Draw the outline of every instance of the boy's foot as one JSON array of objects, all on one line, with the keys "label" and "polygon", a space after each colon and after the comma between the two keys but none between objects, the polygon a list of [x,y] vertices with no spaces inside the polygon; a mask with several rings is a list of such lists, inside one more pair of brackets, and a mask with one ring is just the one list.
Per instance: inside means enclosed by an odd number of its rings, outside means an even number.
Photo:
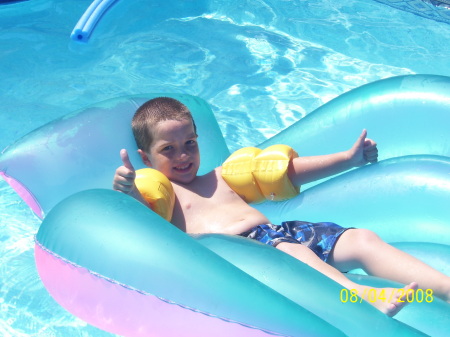
[{"label": "boy's foot", "polygon": [[387,315],[391,317],[395,315],[401,310],[409,303],[408,298],[412,298],[414,292],[418,289],[418,285],[416,282],[412,282],[401,289],[391,288],[385,288],[377,289],[377,291],[382,292],[383,296],[379,295],[375,301],[372,297],[368,298],[365,298],[365,300]]}]

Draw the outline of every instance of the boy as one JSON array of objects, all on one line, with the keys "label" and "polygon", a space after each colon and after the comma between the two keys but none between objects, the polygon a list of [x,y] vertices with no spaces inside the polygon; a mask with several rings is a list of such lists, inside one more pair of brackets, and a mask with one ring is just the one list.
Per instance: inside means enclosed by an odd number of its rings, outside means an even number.
[{"label": "boy", "polygon": [[[144,164],[160,171],[171,181],[176,195],[174,210],[171,222],[180,229],[188,233],[218,233],[246,236],[271,245],[291,255],[329,277],[347,289],[356,289],[359,294],[369,293],[367,287],[356,284],[345,277],[342,272],[361,267],[369,274],[389,279],[406,284],[404,293],[386,288],[386,293],[396,295],[391,297],[389,302],[379,301],[370,303],[389,316],[395,315],[408,301],[402,301],[407,289],[417,290],[419,286],[424,289],[433,289],[435,295],[450,303],[450,278],[423,263],[385,243],[373,232],[363,229],[347,229],[331,223],[312,224],[295,221],[283,223],[283,227],[274,225],[261,213],[250,206],[222,180],[221,166],[203,176],[197,176],[200,161],[195,124],[188,108],[173,98],[160,97],[148,101],[137,110],[132,122],[132,129]],[[373,140],[366,138],[367,133],[365,129],[349,150],[325,156],[293,158],[288,168],[288,176],[293,185],[297,186],[376,161],[378,156],[377,145]],[[120,153],[123,164],[116,171],[113,183],[114,189],[130,195],[148,206],[134,184],[135,172],[125,149]],[[324,252],[318,248],[319,242],[325,235],[328,246]],[[300,233],[299,237],[310,235],[307,240],[296,240],[291,233]]]}]

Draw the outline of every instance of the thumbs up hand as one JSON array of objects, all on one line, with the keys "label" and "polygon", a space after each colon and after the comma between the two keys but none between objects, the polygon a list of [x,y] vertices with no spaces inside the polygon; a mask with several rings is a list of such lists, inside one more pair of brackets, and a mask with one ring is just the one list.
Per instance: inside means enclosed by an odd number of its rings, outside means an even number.
[{"label": "thumbs up hand", "polygon": [[135,180],[136,176],[136,172],[134,168],[129,159],[128,155],[127,150],[123,149],[120,151],[120,155],[123,165],[116,169],[113,181],[113,189],[127,194],[132,194],[136,191]]},{"label": "thumbs up hand", "polygon": [[367,138],[367,130],[364,129],[359,137],[353,146],[350,150],[350,154],[349,156],[355,167],[362,166],[368,163],[373,163],[377,162],[378,155],[378,151],[376,142],[371,139]]}]

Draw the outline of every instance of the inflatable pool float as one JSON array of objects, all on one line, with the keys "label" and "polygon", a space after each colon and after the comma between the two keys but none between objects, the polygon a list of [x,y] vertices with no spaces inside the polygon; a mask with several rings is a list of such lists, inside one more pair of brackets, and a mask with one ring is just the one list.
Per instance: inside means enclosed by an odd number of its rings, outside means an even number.
[{"label": "inflatable pool float", "polygon": [[[0,157],[0,174],[19,194],[43,221],[36,236],[35,253],[38,272],[49,293],[66,309],[94,326],[123,336],[362,336],[445,336],[450,325],[450,305],[438,299],[411,303],[394,318],[389,318],[365,302],[350,303],[340,300],[342,287],[299,261],[273,248],[242,237],[215,234],[189,236],[129,196],[111,190],[112,175],[120,163],[119,150],[126,147],[137,170],[140,162],[129,125],[135,109],[160,93],[119,98],[99,103],[56,120],[32,132],[5,150]],[[274,223],[288,219],[336,222],[344,226],[353,226],[372,229],[388,241],[450,275],[450,214],[447,206],[450,195],[450,77],[417,75],[391,78],[360,87],[333,100],[259,146],[263,148],[279,143],[291,145],[301,155],[330,153],[350,147],[362,129],[367,127],[370,137],[377,141],[380,152],[379,163],[369,165],[314,184],[304,185],[299,195],[287,201],[255,204]],[[189,107],[197,124],[202,162],[199,174],[203,174],[222,163],[230,154],[213,114],[205,101],[192,96],[163,94],[178,99]],[[400,286],[391,282],[371,277],[356,271],[350,277],[358,282],[374,286]],[[373,211],[369,217],[364,210],[369,207]]]}]

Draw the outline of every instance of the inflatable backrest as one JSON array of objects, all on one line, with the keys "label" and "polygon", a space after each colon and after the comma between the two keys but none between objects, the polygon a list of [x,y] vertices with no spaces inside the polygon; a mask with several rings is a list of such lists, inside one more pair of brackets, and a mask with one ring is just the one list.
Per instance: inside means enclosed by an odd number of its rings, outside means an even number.
[{"label": "inflatable backrest", "polygon": [[41,219],[53,206],[63,199],[79,191],[95,188],[111,188],[114,172],[113,168],[121,165],[119,150],[126,147],[131,161],[136,169],[144,167],[138,154],[131,128],[131,120],[137,108],[151,98],[162,96],[172,97],[179,100],[187,106],[193,114],[198,130],[200,151],[203,155],[199,174],[203,174],[220,165],[228,157],[229,152],[215,117],[207,103],[202,99],[188,95],[178,94],[147,94],[117,98],[98,103],[65,116],[41,127],[30,133],[5,150],[0,157],[0,174],[21,196]]},{"label": "inflatable backrest", "polygon": [[262,148],[276,144],[289,144],[302,156],[318,155],[338,152],[349,148],[364,128],[368,130],[368,137],[377,141],[379,149],[379,160],[403,156],[421,154],[445,156],[450,156],[450,136],[448,124],[450,116],[450,77],[433,75],[412,75],[394,77],[373,82],[354,89],[328,102],[289,127],[261,144]]}]

